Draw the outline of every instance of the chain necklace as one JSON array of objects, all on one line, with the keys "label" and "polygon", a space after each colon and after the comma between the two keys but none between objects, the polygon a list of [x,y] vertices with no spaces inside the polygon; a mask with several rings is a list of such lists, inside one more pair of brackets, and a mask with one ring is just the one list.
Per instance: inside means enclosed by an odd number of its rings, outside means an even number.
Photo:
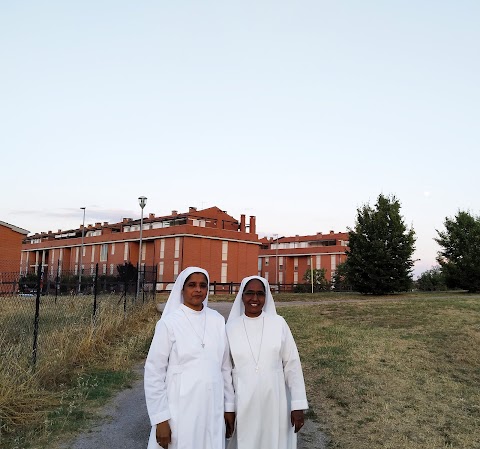
[{"label": "chain necklace", "polygon": [[200,337],[193,325],[184,309],[183,308],[181,309],[187,319],[195,334],[200,341],[202,348],[206,347],[205,346],[204,339],[205,341],[206,322],[206,312],[205,310],[204,317],[204,323],[203,338],[200,338]]},{"label": "chain necklace", "polygon": [[263,340],[264,328],[264,315],[262,318],[262,330],[260,344],[258,352],[257,358],[255,358],[249,338],[245,323],[245,317],[243,317],[243,322],[244,328],[251,354],[256,366],[255,367],[255,371],[258,372],[259,368],[259,361],[261,350]]}]

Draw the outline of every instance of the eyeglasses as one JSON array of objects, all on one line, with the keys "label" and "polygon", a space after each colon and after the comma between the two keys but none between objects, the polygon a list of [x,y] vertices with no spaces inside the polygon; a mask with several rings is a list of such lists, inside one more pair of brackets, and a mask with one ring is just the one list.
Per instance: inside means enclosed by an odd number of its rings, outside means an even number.
[{"label": "eyeglasses", "polygon": [[265,298],[266,294],[264,291],[256,291],[248,290],[243,293],[243,297],[244,295],[247,299],[251,299],[255,296],[260,299],[263,298]]}]

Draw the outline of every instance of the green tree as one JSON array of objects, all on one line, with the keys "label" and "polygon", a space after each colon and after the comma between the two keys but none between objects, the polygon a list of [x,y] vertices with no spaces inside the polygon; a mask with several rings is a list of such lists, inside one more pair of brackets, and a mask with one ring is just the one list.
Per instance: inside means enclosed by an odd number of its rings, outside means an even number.
[{"label": "green tree", "polygon": [[348,282],[355,291],[378,295],[410,290],[412,284],[412,270],[414,262],[412,258],[415,247],[415,230],[407,228],[400,213],[400,202],[393,196],[389,197],[380,193],[374,208],[367,204],[357,210],[357,216],[354,229],[349,229],[349,248],[345,265],[345,274]]},{"label": "green tree", "polygon": [[447,288],[444,275],[440,267],[434,267],[422,273],[416,281],[416,285],[419,290],[424,291],[435,291],[446,290]]},{"label": "green tree", "polygon": [[337,265],[336,269],[333,275],[332,283],[335,291],[346,291],[353,290],[348,282],[346,270],[345,262],[344,262]]},{"label": "green tree", "polygon": [[474,292],[480,291],[480,217],[476,217],[465,211],[459,211],[453,219],[447,217],[444,221],[445,231],[437,231],[439,237],[434,239],[443,249],[438,252],[437,260],[441,266],[448,287],[453,288],[459,288]]},{"label": "green tree", "polygon": [[303,279],[305,282],[305,287],[306,291],[311,291],[312,277],[312,270],[313,272],[313,283],[314,291],[318,292],[319,291],[325,291],[329,290],[330,285],[326,278],[326,268],[319,268],[321,269],[306,270],[305,275],[304,273]]}]

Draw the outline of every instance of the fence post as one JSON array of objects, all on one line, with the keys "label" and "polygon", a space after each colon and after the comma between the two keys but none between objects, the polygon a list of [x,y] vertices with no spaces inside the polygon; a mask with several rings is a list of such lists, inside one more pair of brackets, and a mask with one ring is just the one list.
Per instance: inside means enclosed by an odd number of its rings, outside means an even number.
[{"label": "fence post", "polygon": [[37,269],[37,276],[36,299],[36,304],[34,322],[33,348],[32,351],[32,364],[34,369],[35,369],[37,358],[37,345],[38,341],[39,321],[39,312],[40,304],[41,288],[42,268],[43,268],[40,262]]},{"label": "fence post", "polygon": [[57,269],[55,281],[55,305],[57,302],[58,291],[59,281],[59,273],[60,263],[60,259],[58,259],[57,264]]},{"label": "fence post", "polygon": [[94,286],[94,292],[93,311],[93,317],[95,317],[97,309],[97,295],[98,275],[98,264],[97,262],[95,267]]}]

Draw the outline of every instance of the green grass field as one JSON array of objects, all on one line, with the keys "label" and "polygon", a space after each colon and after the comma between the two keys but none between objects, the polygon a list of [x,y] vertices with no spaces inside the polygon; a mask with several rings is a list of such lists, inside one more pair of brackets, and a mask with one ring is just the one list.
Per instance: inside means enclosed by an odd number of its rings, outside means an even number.
[{"label": "green grass field", "polygon": [[[310,408],[307,416],[315,420],[330,437],[330,448],[354,449],[390,448],[401,449],[480,449],[480,296],[455,293],[408,294],[380,297],[326,293],[313,295],[277,295],[276,301],[303,301],[305,304],[278,307],[278,312],[285,317],[293,332],[302,358]],[[129,384],[132,367],[145,356],[158,314],[153,303],[147,303],[126,316],[110,309],[104,301],[96,326],[92,326],[89,303],[65,302],[65,315],[59,329],[54,323],[63,317],[57,313],[48,320],[49,340],[56,342],[56,349],[47,358],[43,353],[41,368],[32,375],[19,360],[14,336],[23,334],[17,329],[3,333],[0,375],[0,446],[11,449],[48,448],[58,435],[76,431],[94,416],[95,409],[115,391]],[[7,314],[32,312],[11,310],[4,302],[0,307],[0,323],[6,323]],[[217,296],[213,302],[231,297]],[[30,444],[35,433],[35,446]]]},{"label": "green grass field", "polygon": [[311,409],[309,414],[318,420],[332,439],[330,447],[349,449],[367,448],[424,449],[452,448],[475,449],[480,447],[480,295],[454,294],[401,295],[381,298],[365,298],[359,302],[343,302],[278,309],[292,328],[302,359]]}]

